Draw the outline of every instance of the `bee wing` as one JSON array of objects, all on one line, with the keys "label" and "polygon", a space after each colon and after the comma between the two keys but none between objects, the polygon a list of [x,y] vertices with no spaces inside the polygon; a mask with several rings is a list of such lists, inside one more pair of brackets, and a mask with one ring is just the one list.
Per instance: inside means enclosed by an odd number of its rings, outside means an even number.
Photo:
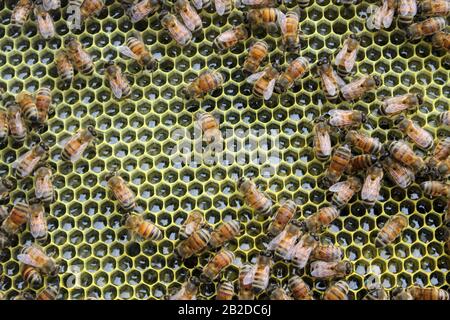
[{"label": "bee wing", "polygon": [[244,285],[248,285],[252,284],[253,281],[256,268],[255,264],[245,275],[243,278],[242,282]]},{"label": "bee wing", "polygon": [[84,151],[85,150],[88,143],[82,143],[75,152],[71,155],[70,160],[73,162],[77,161],[82,155]]},{"label": "bee wing", "polygon": [[393,104],[389,104],[385,109],[386,113],[390,114],[391,113],[397,113],[402,111],[408,108],[403,104],[399,103],[395,103]]},{"label": "bee wing", "polygon": [[333,70],[334,75],[337,83],[339,87],[342,87],[346,85],[345,81]]},{"label": "bee wing", "polygon": [[116,78],[114,79],[110,79],[109,82],[111,90],[116,98],[119,99],[122,97],[122,89],[119,84],[120,82],[120,80]]},{"label": "bee wing", "polygon": [[337,93],[337,86],[331,78],[324,74],[322,74],[322,78],[323,84],[325,88],[329,93],[329,94],[333,96],[334,95]]},{"label": "bee wing", "polygon": [[31,256],[27,254],[18,254],[17,259],[24,264],[26,264],[35,267],[39,267],[35,260],[31,258]]},{"label": "bee wing", "polygon": [[318,140],[320,145],[323,150],[331,150],[331,141],[329,135],[324,133],[319,133],[317,134]]},{"label": "bee wing", "polygon": [[353,50],[350,54],[346,61],[345,61],[344,65],[347,72],[351,72],[353,68],[354,64],[356,60],[357,50]]},{"label": "bee wing", "polygon": [[215,5],[216,11],[219,16],[222,16],[225,12],[226,8],[225,3],[225,1],[221,0],[216,0],[214,1]]},{"label": "bee wing", "polygon": [[341,50],[338,53],[335,58],[335,64],[338,65],[341,63],[345,56],[347,52],[348,45],[349,44],[345,43]]},{"label": "bee wing", "polygon": [[203,1],[201,0],[193,0],[193,2],[192,0],[193,4],[197,10],[201,10],[203,5]]},{"label": "bee wing", "polygon": [[185,232],[186,234],[190,234],[194,232],[195,230],[196,223],[195,222],[191,222],[191,223],[186,224],[185,228]]},{"label": "bee wing", "polygon": [[277,79],[272,79],[269,83],[263,95],[265,100],[269,100],[272,95],[274,88],[276,80]]},{"label": "bee wing", "polygon": [[386,11],[383,21],[383,25],[385,28],[389,28],[391,25],[392,24],[395,12],[395,9],[387,9],[387,13]]},{"label": "bee wing", "polygon": [[268,250],[274,250],[278,244],[281,239],[285,236],[286,232],[284,231],[283,231],[275,237],[270,241],[267,247]]},{"label": "bee wing", "polygon": [[17,168],[18,164],[22,162],[24,159],[24,158],[28,156],[29,152],[27,152],[23,154],[12,164],[12,168],[15,169]]},{"label": "bee wing", "polygon": [[192,19],[182,11],[181,10],[180,15],[182,18],[185,25],[190,31],[194,31],[196,28],[195,21],[196,20]]},{"label": "bee wing", "polygon": [[128,46],[124,45],[118,47],[118,51],[124,55],[124,56],[137,60],[138,58],[138,56],[132,52],[130,48]]},{"label": "bee wing", "polygon": [[368,177],[365,182],[361,191],[361,199],[376,199],[378,195],[374,194],[378,191],[378,186],[382,178],[383,177],[378,177],[374,179]]},{"label": "bee wing", "polygon": [[45,234],[45,230],[44,225],[45,227],[45,222],[43,221],[38,217],[39,218],[31,218],[30,221],[30,232],[34,238],[38,238],[44,236]]},{"label": "bee wing", "polygon": [[341,182],[339,182],[333,185],[329,188],[329,191],[334,192],[338,192],[347,186],[347,182],[345,181]]},{"label": "bee wing", "polygon": [[260,78],[264,75],[265,71],[262,71],[251,75],[247,78],[247,82],[252,83],[254,83]]},{"label": "bee wing", "polygon": [[278,23],[283,34],[286,33],[286,17],[284,13],[281,10],[277,10],[276,12],[277,18]]}]

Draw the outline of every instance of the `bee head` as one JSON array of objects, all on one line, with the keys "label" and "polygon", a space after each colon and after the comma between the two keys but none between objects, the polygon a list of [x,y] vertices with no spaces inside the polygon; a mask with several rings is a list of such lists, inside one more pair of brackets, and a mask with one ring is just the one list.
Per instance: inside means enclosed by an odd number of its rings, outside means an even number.
[{"label": "bee head", "polygon": [[39,149],[40,147],[43,151],[44,149],[44,152],[48,152],[49,150],[49,148],[47,144],[43,142],[40,142],[39,145]]},{"label": "bee head", "polygon": [[73,36],[69,36],[65,38],[64,41],[64,45],[68,47],[69,47],[73,46],[74,40],[75,42],[75,37]]},{"label": "bee head", "polygon": [[192,97],[189,91],[186,87],[185,87],[181,89],[180,93],[181,97],[187,100],[190,100]]},{"label": "bee head", "polygon": [[317,65],[319,66],[323,65],[331,63],[330,62],[330,60],[328,56],[323,56],[318,60]]},{"label": "bee head", "polygon": [[391,293],[392,297],[395,297],[402,294],[405,290],[405,289],[401,287],[397,287],[393,289],[392,289]]},{"label": "bee head", "polygon": [[353,266],[351,262],[347,261],[344,264],[344,268],[346,276],[347,275],[351,274],[353,270]]},{"label": "bee head", "polygon": [[367,121],[367,115],[365,113],[361,113],[361,121],[362,123],[366,123]]},{"label": "bee head", "polygon": [[298,220],[292,219],[294,220],[292,220],[288,223],[291,224],[301,229],[302,227],[302,222],[301,222]]},{"label": "bee head", "polygon": [[105,176],[105,180],[108,182],[111,178],[117,175],[117,171],[113,170],[115,171],[112,171],[108,172]]},{"label": "bee head", "polygon": [[417,100],[419,105],[423,104],[424,100],[423,99],[423,95],[419,93],[417,95],[416,93]]},{"label": "bee head", "polygon": [[146,70],[153,72],[157,69],[159,64],[157,60],[152,58],[153,57],[147,57],[143,60]]},{"label": "bee head", "polygon": [[158,17],[159,17],[160,20],[162,20],[170,13],[170,9],[168,7],[164,6],[160,13]]},{"label": "bee head", "polygon": [[87,129],[90,134],[94,137],[97,137],[98,135],[94,127],[95,126],[90,125],[86,127],[88,128]]},{"label": "bee head", "polygon": [[398,116],[394,121],[394,124],[397,125],[399,125],[402,121],[406,119],[404,115],[402,115]]},{"label": "bee head", "polygon": [[375,75],[374,77],[373,75],[373,78],[377,87],[381,86],[382,82],[381,78],[379,76]]},{"label": "bee head", "polygon": [[259,255],[264,257],[271,258],[273,257],[273,252],[269,250],[262,250],[264,251],[260,251]]},{"label": "bee head", "polygon": [[196,276],[192,276],[189,280],[189,282],[193,284],[194,286],[198,287],[200,284],[200,279]]},{"label": "bee head", "polygon": [[246,180],[246,178],[244,177],[240,177],[237,181],[237,186],[239,190],[243,184]]}]

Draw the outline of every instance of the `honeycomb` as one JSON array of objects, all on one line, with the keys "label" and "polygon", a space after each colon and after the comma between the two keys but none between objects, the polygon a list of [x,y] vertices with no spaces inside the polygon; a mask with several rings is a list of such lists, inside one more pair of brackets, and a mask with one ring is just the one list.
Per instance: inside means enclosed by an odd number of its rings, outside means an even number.
[{"label": "honeycomb", "polygon": [[[241,219],[245,232],[228,246],[236,255],[236,262],[221,275],[222,279],[237,280],[239,265],[244,262],[255,262],[257,254],[267,243],[265,232],[269,221],[254,217],[236,188],[236,179],[243,175],[250,177],[278,203],[290,198],[302,207],[302,217],[309,216],[329,201],[329,194],[317,184],[327,165],[314,158],[312,151],[313,119],[336,106],[326,101],[317,78],[310,74],[285,94],[263,101],[252,96],[250,86],[239,68],[254,38],[264,39],[270,46],[270,61],[284,65],[297,56],[281,51],[281,37],[260,30],[228,52],[216,54],[211,43],[219,33],[243,22],[242,12],[236,8],[227,16],[218,16],[212,7],[202,10],[203,30],[194,37],[192,45],[182,48],[178,47],[161,25],[156,14],[133,25],[118,2],[105,0],[106,7],[97,18],[90,19],[81,30],[74,32],[94,58],[96,69],[91,77],[76,75],[72,86],[65,91],[59,86],[53,59],[62,46],[62,37],[71,33],[65,23],[67,0],[62,0],[63,9],[53,13],[58,36],[48,41],[40,38],[33,20],[29,19],[21,33],[9,34],[8,27],[15,0],[0,1],[0,76],[3,88],[13,95],[25,90],[35,92],[41,83],[53,87],[54,116],[50,117],[47,130],[39,136],[51,147],[50,161],[57,167],[54,182],[58,194],[48,213],[49,238],[44,245],[45,250],[61,263],[61,274],[45,282],[60,285],[59,299],[82,299],[92,296],[102,299],[160,299],[180,286],[188,276],[198,271],[211,256],[208,252],[181,262],[173,254],[179,227],[191,210],[200,209],[212,226],[231,219]],[[361,37],[356,76],[373,73],[381,76],[384,85],[354,104],[340,103],[339,108],[361,110],[369,116],[363,129],[382,142],[401,136],[391,120],[374,114],[380,98],[408,92],[423,92],[424,102],[412,118],[436,137],[448,134],[448,129],[438,127],[436,120],[437,113],[448,110],[450,56],[434,50],[428,41],[407,42],[403,30],[394,23],[387,31],[371,32],[365,28],[366,12],[373,0],[349,6],[338,6],[329,0],[316,0],[301,12],[302,55],[314,63],[322,56],[333,53],[341,44],[342,36],[355,32]],[[352,201],[321,237],[344,247],[345,259],[354,263],[354,271],[347,279],[351,289],[350,298],[359,299],[365,295],[364,280],[369,273],[378,274],[385,289],[415,284],[448,288],[450,261],[439,238],[445,199],[425,197],[417,182],[405,190],[385,180],[381,193],[381,200],[368,211],[360,201]],[[192,111],[200,108],[213,112],[220,120],[222,130],[232,129],[235,134],[225,140],[227,147],[239,149],[243,155],[238,161],[213,165],[199,161],[184,163],[171,155],[179,140],[172,133],[174,129],[183,128],[194,134]],[[118,170],[137,194],[139,209],[165,232],[165,238],[158,243],[133,241],[121,223],[123,213],[107,194],[105,176],[112,170]],[[28,229],[14,239],[12,247],[4,249],[0,255],[0,266],[6,277],[1,289],[11,298],[27,287],[20,274],[17,255],[21,247],[34,241]],[[141,71],[136,63],[119,55],[116,49],[134,29],[141,32],[145,42],[160,61],[158,70],[151,74]],[[207,67],[218,69],[226,75],[225,85],[200,101],[184,102],[178,94],[181,88]],[[61,142],[79,129],[93,124],[103,137],[96,146],[90,146],[84,156],[74,164],[60,161]],[[114,100],[101,75],[101,62],[107,60],[117,61],[133,78],[131,98],[123,101]],[[379,251],[374,247],[374,237],[387,219],[400,211],[408,216],[409,224],[399,241]],[[37,139],[34,133],[21,148],[6,144],[0,148],[0,176],[12,175],[11,164]],[[272,269],[271,282],[285,284],[294,272],[290,265],[277,260]],[[11,203],[27,199],[34,181],[29,177],[19,181],[11,196]],[[303,279],[313,287],[315,297],[320,297],[329,283],[312,279],[307,271],[302,271]],[[216,282],[201,284],[199,299],[214,299]],[[298,7],[295,1],[283,1],[282,10]]]}]

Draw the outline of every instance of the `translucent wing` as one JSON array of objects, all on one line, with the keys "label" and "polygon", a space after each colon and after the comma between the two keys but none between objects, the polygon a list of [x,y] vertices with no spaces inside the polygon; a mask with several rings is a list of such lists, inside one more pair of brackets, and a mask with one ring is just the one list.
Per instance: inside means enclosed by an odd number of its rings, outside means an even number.
[{"label": "translucent wing", "polygon": [[188,234],[192,234],[195,230],[196,223],[195,222],[191,222],[191,223],[186,224],[185,229],[185,233]]},{"label": "translucent wing", "polygon": [[334,71],[333,72],[334,76],[337,83],[339,87],[342,87],[346,85],[345,81]]},{"label": "translucent wing", "polygon": [[117,99],[120,99],[122,96],[122,88],[120,87],[118,79],[110,79],[109,83],[110,85],[110,87],[114,95]]},{"label": "translucent wing", "polygon": [[196,28],[195,19],[192,18],[188,16],[185,12],[181,11],[180,14],[180,15],[182,18],[185,25],[189,30],[194,31]]},{"label": "translucent wing", "polygon": [[24,264],[26,264],[35,267],[39,267],[34,259],[33,259],[27,254],[18,254],[17,259]]},{"label": "translucent wing", "polygon": [[197,10],[201,10],[203,5],[203,1],[201,0],[194,0],[192,1],[194,5]]},{"label": "translucent wing", "polygon": [[265,71],[262,71],[251,75],[247,78],[247,82],[252,83],[254,83],[260,78],[264,75]]},{"label": "translucent wing", "polygon": [[322,79],[324,87],[332,97],[333,96],[337,93],[337,85],[331,78],[324,74],[322,74]]},{"label": "translucent wing", "polygon": [[224,15],[226,8],[225,1],[223,0],[215,0],[215,6],[217,14],[220,16]]},{"label": "translucent wing", "polygon": [[335,61],[336,65],[340,65],[346,54],[348,49],[348,44],[349,43],[345,42],[342,48],[338,53],[335,58]]},{"label": "translucent wing", "polygon": [[274,250],[278,244],[281,239],[285,236],[286,232],[287,231],[283,231],[275,237],[270,241],[267,247],[268,250]]},{"label": "translucent wing", "polygon": [[346,187],[347,183],[346,181],[342,181],[344,182],[339,182],[333,185],[329,188],[329,191],[334,192],[339,192],[342,188]]},{"label": "translucent wing", "polygon": [[256,268],[255,264],[244,276],[242,281],[244,285],[249,285],[253,283],[254,276]]},{"label": "translucent wing", "polygon": [[386,0],[386,12],[383,21],[383,25],[385,28],[389,28],[391,25],[392,24],[395,12],[395,9],[390,9],[389,10],[388,5]]},{"label": "translucent wing", "polygon": [[377,192],[378,192],[382,176],[378,176],[374,179],[370,178],[372,177],[367,177],[366,181],[365,182],[361,191],[361,198],[365,200],[372,199],[376,199],[377,197],[376,191]]},{"label": "translucent wing", "polygon": [[82,155],[88,144],[89,143],[82,143],[75,152],[73,152],[70,158],[71,161],[74,162],[81,158]]},{"label": "translucent wing", "polygon": [[320,145],[322,150],[330,150],[331,152],[331,142],[330,137],[328,134],[324,133],[318,133],[317,135],[319,142]]},{"label": "translucent wing", "polygon": [[12,168],[17,168],[18,164],[22,162],[25,158],[26,157],[29,155],[30,151],[27,152],[23,154],[12,164]]},{"label": "translucent wing", "polygon": [[281,30],[283,34],[286,33],[286,17],[284,13],[279,10],[277,10],[277,20]]},{"label": "translucent wing", "polygon": [[124,55],[124,56],[137,60],[138,58],[138,56],[132,52],[130,48],[128,46],[124,45],[118,47],[118,51]]},{"label": "translucent wing", "polygon": [[350,54],[347,60],[345,61],[344,66],[346,71],[348,72],[352,71],[353,68],[356,60],[357,51],[359,50],[353,50]]},{"label": "translucent wing", "polygon": [[269,83],[266,89],[263,94],[265,100],[269,100],[272,95],[274,88],[276,80],[277,79],[272,79]]},{"label": "translucent wing", "polygon": [[401,112],[406,109],[408,108],[408,106],[404,104],[389,104],[385,109],[386,113],[388,113],[388,114]]}]

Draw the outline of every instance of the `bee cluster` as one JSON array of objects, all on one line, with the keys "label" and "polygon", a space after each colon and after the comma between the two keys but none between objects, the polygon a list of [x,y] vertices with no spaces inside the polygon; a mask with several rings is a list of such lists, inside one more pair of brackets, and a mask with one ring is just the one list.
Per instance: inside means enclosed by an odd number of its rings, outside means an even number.
[{"label": "bee cluster", "polygon": [[[323,113],[321,100],[316,108],[323,114],[314,120],[313,149],[316,160],[328,164],[324,175],[318,179],[318,186],[331,194],[328,202],[310,215],[293,200],[280,201],[276,211],[274,198],[259,189],[253,180],[243,176],[235,184],[245,205],[253,211],[255,218],[267,222],[263,229],[265,248],[259,251],[254,262],[240,263],[238,278],[219,280],[237,260],[232,243],[242,235],[244,221],[233,219],[221,222],[214,228],[205,220],[205,214],[198,210],[191,210],[181,225],[172,253],[179,262],[187,266],[192,258],[208,256],[207,263],[190,271],[191,275],[176,292],[166,292],[167,299],[190,300],[197,297],[201,286],[216,283],[216,300],[268,298],[278,300],[310,300],[317,298],[309,279],[327,284],[320,297],[325,300],[348,300],[352,290],[350,281],[346,280],[354,271],[354,264],[346,257],[344,248],[328,241],[322,234],[341,217],[341,212],[358,197],[369,211],[379,201],[383,184],[393,184],[404,190],[416,182],[420,184],[423,193],[431,197],[444,197],[448,203],[444,218],[443,238],[446,249],[450,253],[450,186],[447,182],[450,172],[450,139],[447,135],[435,141],[433,135],[407,116],[423,105],[422,93],[412,92],[382,99],[380,107],[371,114],[393,123],[393,127],[404,135],[401,139],[382,142],[360,129],[367,121],[369,115],[360,110],[338,107]],[[179,47],[189,47],[202,29],[201,10],[212,10],[220,17],[230,14],[236,7],[245,23],[228,28],[210,40],[219,54],[231,51],[245,40],[251,43],[239,70],[250,84],[254,98],[270,100],[274,92],[280,95],[297,90],[300,79],[317,76],[323,94],[330,104],[355,103],[382,86],[381,76],[366,75],[349,79],[355,72],[361,38],[354,34],[342,37],[342,47],[332,55],[322,55],[316,62],[300,54],[303,33],[300,28],[301,13],[311,4],[308,0],[298,1],[298,6],[285,12],[275,0],[213,0],[177,0],[172,3],[155,0],[121,0],[121,6],[131,22],[136,24],[156,14],[161,25]],[[56,300],[60,290],[59,278],[61,270],[59,263],[41,247],[49,244],[48,216],[51,207],[58,199],[53,181],[56,165],[49,161],[50,147],[42,141],[37,141],[12,164],[17,181],[33,177],[34,190],[28,196],[28,201],[11,201],[13,205],[0,207],[0,249],[11,247],[27,224],[34,243],[24,245],[17,257],[22,278],[36,293],[25,289],[12,299]],[[371,30],[389,29],[397,13],[399,23],[406,26],[406,35],[411,41],[432,36],[431,41],[435,48],[449,51],[450,35],[444,31],[450,11],[450,1],[381,0],[381,6],[371,6],[368,11],[367,28]],[[74,33],[63,37],[64,48],[55,53],[54,62],[62,91],[71,88],[77,77],[94,78],[97,62],[75,35],[89,19],[102,16],[107,7],[103,0],[69,0],[67,6],[67,27]],[[33,94],[25,90],[12,98],[2,97],[7,111],[0,110],[0,138],[6,145],[10,136],[14,145],[22,145],[31,131],[39,134],[48,130],[46,124],[59,108],[52,105],[52,88],[44,84]],[[167,231],[148,219],[137,204],[137,195],[127,181],[117,172],[110,172],[105,179],[109,200],[116,200],[122,214],[121,223],[134,240],[158,243],[167,237]],[[12,36],[18,35],[32,12],[41,38],[47,40],[58,36],[52,17],[64,5],[58,0],[18,0],[10,19]],[[442,288],[416,285],[386,290],[376,275],[367,273],[373,281],[366,281],[364,299],[376,300],[399,299],[449,300],[449,293]],[[227,78],[223,71],[208,69],[182,88],[178,94],[186,101],[200,100],[225,86]],[[76,163],[101,136],[93,124],[79,130],[63,142],[59,158],[61,162]],[[160,66],[160,61],[154,57],[139,32],[134,31],[115,51],[134,60],[144,72],[155,72]],[[112,61],[101,61],[102,69],[107,85],[116,99],[122,101],[132,98],[133,85],[119,64]],[[397,213],[386,222],[373,240],[374,247],[381,249],[393,243],[411,223],[404,213]],[[207,144],[222,144],[224,140],[217,120],[211,112],[199,111],[193,117]],[[261,30],[272,36],[279,36],[283,55],[295,55],[283,70],[277,62],[268,63],[271,49],[269,42],[256,36]],[[18,185],[13,177],[1,177],[0,182],[0,202],[10,202],[10,193]],[[273,266],[281,261],[292,271],[285,285],[272,281]],[[450,111],[439,112],[436,123],[447,130],[450,123]],[[355,1],[341,1],[346,6],[353,5]],[[428,152],[426,159],[418,154]]]}]

